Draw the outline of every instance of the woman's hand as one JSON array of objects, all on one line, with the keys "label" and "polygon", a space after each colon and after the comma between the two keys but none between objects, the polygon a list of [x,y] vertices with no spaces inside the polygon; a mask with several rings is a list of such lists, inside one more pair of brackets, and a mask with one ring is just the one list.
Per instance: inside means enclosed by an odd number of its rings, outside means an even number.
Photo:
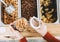
[{"label": "woman's hand", "polygon": [[[41,34],[44,39],[49,42],[60,42],[58,39],[57,39],[47,31],[47,28],[45,24],[40,20],[37,19],[39,18],[33,17],[31,18],[30,19],[30,23],[31,27],[37,31],[37,32]],[[34,21],[34,19],[35,19],[35,20]],[[38,21],[38,22],[37,23],[37,21]],[[38,24],[39,24],[39,25],[38,26]]]},{"label": "woman's hand", "polygon": [[33,28],[39,33],[43,36],[47,33],[47,27],[46,26],[42,21],[35,17],[31,17],[30,20],[30,24],[32,28]]},{"label": "woman's hand", "polygon": [[15,27],[13,27],[15,22],[14,22],[9,25],[9,26],[11,30],[12,30],[14,35],[19,39],[20,39],[19,42],[27,42],[26,37],[23,36],[19,31],[15,30]]}]

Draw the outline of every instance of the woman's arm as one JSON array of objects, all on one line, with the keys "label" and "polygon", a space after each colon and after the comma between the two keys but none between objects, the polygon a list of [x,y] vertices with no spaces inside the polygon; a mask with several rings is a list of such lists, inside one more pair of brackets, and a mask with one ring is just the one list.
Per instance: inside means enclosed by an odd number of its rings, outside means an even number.
[{"label": "woman's arm", "polygon": [[25,37],[21,39],[20,38],[20,42],[27,42],[26,38]]},{"label": "woman's arm", "polygon": [[11,31],[12,31],[15,36],[19,39],[19,42],[27,42],[26,36],[25,38],[21,33],[20,33],[16,30],[15,30],[10,26],[9,26]]},{"label": "woman's arm", "polygon": [[52,35],[48,32],[47,32],[45,36],[42,37],[49,42],[60,42],[58,39],[57,39]]},{"label": "woman's arm", "polygon": [[41,34],[44,39],[49,42],[60,42],[58,39],[57,39],[47,31],[47,28],[46,23],[45,25],[42,21],[35,17],[31,17],[33,18],[30,18],[30,23],[31,27],[37,31],[37,32]]},{"label": "woman's arm", "polygon": [[39,33],[40,33],[45,40],[49,42],[60,42],[60,41],[53,36],[53,35],[48,32],[46,26],[41,26],[41,28],[39,29],[34,29]]}]

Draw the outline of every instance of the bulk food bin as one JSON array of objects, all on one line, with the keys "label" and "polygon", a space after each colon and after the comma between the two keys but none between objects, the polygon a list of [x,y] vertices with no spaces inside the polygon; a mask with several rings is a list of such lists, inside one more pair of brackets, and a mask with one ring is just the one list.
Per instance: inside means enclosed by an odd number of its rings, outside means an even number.
[{"label": "bulk food bin", "polygon": [[39,18],[44,22],[47,23],[59,23],[59,0],[44,0],[46,1],[42,0],[37,1],[39,2],[38,5],[39,8],[38,9]]},{"label": "bulk food bin", "polygon": [[59,0],[52,0],[54,1],[48,0],[43,1],[45,0],[33,0],[35,1],[30,0],[32,1],[26,0],[27,1],[21,0],[21,17],[24,17],[28,19],[29,21],[30,16],[34,16],[39,18],[40,19],[45,23],[59,23]]},{"label": "bulk food bin", "polygon": [[[39,36],[37,36],[36,37],[34,36],[34,37],[27,37],[28,42],[47,42],[42,37],[40,37],[40,35]],[[21,0],[18,0],[18,17],[17,18],[20,18],[25,16],[22,16],[22,14],[21,14]],[[37,8],[37,12],[36,13],[37,13],[37,16],[36,17],[40,18],[40,1],[39,0],[37,0],[37,7],[36,8]],[[1,7],[0,7],[0,19],[1,21],[0,22],[1,23],[0,26],[7,26],[8,24],[3,23],[3,21],[1,20],[1,14],[2,14],[2,11],[1,10],[2,10],[2,4],[0,5]],[[57,32],[55,33],[55,31],[53,32],[53,30],[52,29],[53,27],[51,27],[52,26],[47,24],[48,26],[50,26],[51,28],[48,28],[49,31],[54,35],[57,36],[58,39],[60,39],[60,37],[59,37],[60,35],[58,34],[58,36],[57,35],[55,35]],[[59,23],[59,17],[58,17],[58,14],[57,14],[58,19],[57,19],[56,23]],[[54,28],[55,28],[56,25],[54,24],[53,25],[55,25]],[[58,1],[57,4],[58,4],[59,1],[57,0]],[[56,28],[58,28],[59,29],[58,26]],[[24,33],[22,33],[24,35]],[[31,33],[32,35],[33,33]],[[58,5],[57,5],[58,8]],[[56,12],[59,13],[59,12]],[[55,29],[55,30],[57,30]],[[26,32],[25,33],[26,34]],[[35,34],[36,35],[36,33]],[[58,10],[57,10],[58,11]],[[60,26],[60,25],[59,25]],[[58,31],[59,32],[59,31]]]},{"label": "bulk food bin", "polygon": [[6,25],[11,23],[17,19],[23,17],[27,18],[29,20],[30,17],[34,16],[38,17],[38,16],[37,12],[38,14],[37,9],[37,0],[32,1],[32,0],[29,2],[28,0],[24,2],[24,0],[17,0],[9,2],[8,0],[4,0],[8,5],[11,4],[15,7],[15,11],[11,14],[8,14],[5,10],[4,11],[5,7],[1,2],[1,20],[3,24],[7,24]]},{"label": "bulk food bin", "polygon": [[7,5],[13,4],[12,5],[14,6],[15,10],[13,13],[9,14],[4,10],[5,8],[4,4],[1,3],[0,7],[1,5],[1,14],[0,12],[1,16],[1,20],[3,24],[7,24],[6,25],[11,23],[20,17],[21,17],[20,14],[21,14],[20,7],[20,0],[14,0],[8,1],[10,0],[4,0]]},{"label": "bulk food bin", "polygon": [[[52,1],[50,0],[49,3],[47,1],[49,0],[46,0],[46,4],[47,4],[49,5],[44,8],[45,7],[41,5],[43,5],[42,2],[44,3],[45,1],[38,0],[30,1],[30,2],[27,0],[26,1],[22,0],[16,0],[16,2],[12,1],[9,3],[11,4],[16,8],[15,12],[14,12],[10,15],[9,15],[4,11],[3,11],[5,6],[2,4],[1,5],[1,12],[0,13],[2,17],[1,18],[2,23],[5,24],[9,24],[16,20],[17,19],[23,17],[27,18],[29,21],[29,19],[31,16],[35,16],[42,20],[43,22],[48,23],[59,23],[59,0],[54,0]],[[5,0],[7,4],[9,4],[7,0]],[[52,3],[55,1],[55,3],[53,5]],[[51,7],[48,6],[51,5]],[[47,8],[46,9],[46,7],[47,7]],[[45,12],[46,11],[48,12]]]}]

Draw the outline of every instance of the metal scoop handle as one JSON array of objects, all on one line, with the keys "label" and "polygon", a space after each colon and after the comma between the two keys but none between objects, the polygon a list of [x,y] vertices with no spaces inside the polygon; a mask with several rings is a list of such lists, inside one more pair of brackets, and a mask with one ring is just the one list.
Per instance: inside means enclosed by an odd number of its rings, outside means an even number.
[{"label": "metal scoop handle", "polygon": [[3,4],[7,7],[7,4],[2,0],[0,0]]}]

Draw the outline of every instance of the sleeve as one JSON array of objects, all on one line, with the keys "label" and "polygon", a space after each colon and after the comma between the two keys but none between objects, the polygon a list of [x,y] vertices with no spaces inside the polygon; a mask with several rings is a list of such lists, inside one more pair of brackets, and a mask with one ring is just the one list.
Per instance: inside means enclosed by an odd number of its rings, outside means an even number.
[{"label": "sleeve", "polygon": [[20,42],[27,42],[26,38],[25,37],[21,39],[20,38]]},{"label": "sleeve", "polygon": [[43,38],[49,42],[60,42],[60,41],[53,36],[48,32],[47,33]]}]

